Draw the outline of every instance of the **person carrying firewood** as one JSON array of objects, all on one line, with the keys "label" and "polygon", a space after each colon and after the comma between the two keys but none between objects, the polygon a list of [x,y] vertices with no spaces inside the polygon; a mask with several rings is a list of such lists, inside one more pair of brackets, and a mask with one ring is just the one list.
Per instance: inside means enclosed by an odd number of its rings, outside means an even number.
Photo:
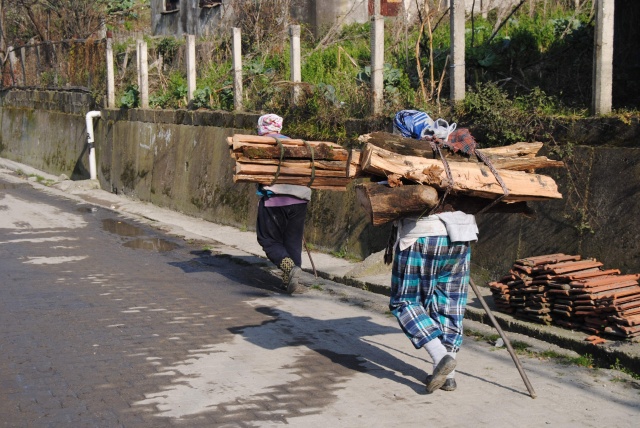
[{"label": "person carrying firewood", "polygon": [[[282,270],[283,289],[289,294],[294,293],[297,289],[301,272],[302,246],[307,205],[311,197],[311,189],[305,186],[284,184],[275,184],[267,186],[259,184],[257,193],[260,197],[257,216],[257,239],[269,260]],[[259,117],[257,128],[258,135],[268,136],[280,139],[287,139],[287,136],[280,134],[283,124],[283,120],[280,116],[273,114],[267,114]]]},{"label": "person carrying firewood", "polygon": [[[433,361],[433,371],[426,379],[426,392],[431,393],[438,389],[453,391],[457,386],[455,379],[456,354],[460,348],[463,338],[462,322],[466,305],[469,285],[471,242],[477,240],[478,231],[474,216],[460,211],[446,212],[439,210],[421,217],[406,217],[396,221],[397,233],[393,247],[394,251],[390,302],[389,308],[416,349],[424,347]],[[414,110],[404,110],[397,113],[394,120],[394,131],[406,137],[417,139],[429,138],[433,131],[433,122],[426,113]]]}]

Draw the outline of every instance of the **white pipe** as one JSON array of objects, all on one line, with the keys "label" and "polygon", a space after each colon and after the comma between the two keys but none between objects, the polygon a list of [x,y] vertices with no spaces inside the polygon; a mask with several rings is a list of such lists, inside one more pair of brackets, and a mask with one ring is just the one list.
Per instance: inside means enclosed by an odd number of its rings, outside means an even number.
[{"label": "white pipe", "polygon": [[102,116],[100,111],[91,111],[86,114],[87,140],[89,151],[89,159],[90,179],[95,180],[97,179],[97,171],[95,154],[94,143],[94,139],[93,118]]}]

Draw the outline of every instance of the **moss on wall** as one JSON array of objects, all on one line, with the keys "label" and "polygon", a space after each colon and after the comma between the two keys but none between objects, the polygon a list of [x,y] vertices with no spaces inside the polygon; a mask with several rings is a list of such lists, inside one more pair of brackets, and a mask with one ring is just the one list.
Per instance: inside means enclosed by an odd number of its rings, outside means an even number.
[{"label": "moss on wall", "polygon": [[[601,133],[593,133],[594,119],[588,119],[583,130],[576,122],[563,128],[561,142],[546,148],[548,156],[566,161],[566,168],[539,172],[555,178],[564,199],[556,201],[531,203],[537,214],[533,219],[515,215],[487,214],[478,216],[481,239],[473,245],[473,269],[488,280],[503,276],[516,258],[559,252],[597,258],[609,268],[618,268],[625,272],[640,272],[640,224],[633,219],[640,206],[640,149],[632,147],[638,134],[638,120],[613,123],[611,119],[604,119],[598,128],[629,137],[624,141],[616,140],[616,147],[602,145]],[[229,154],[226,138],[238,132],[252,133],[258,115],[211,112],[188,112],[191,123],[207,124],[201,126],[184,124],[186,115],[179,112],[153,111],[102,110],[100,119],[95,121],[95,137],[99,179],[103,189],[133,196],[152,203],[214,222],[250,230],[254,230],[257,204],[254,184],[232,182],[233,162]],[[78,179],[88,178],[84,114],[77,112],[63,112],[53,109],[36,109],[24,95],[7,100],[6,93],[0,110],[2,131],[0,147],[1,156],[56,174],[64,173]],[[385,248],[390,226],[372,227],[357,203],[354,190],[351,184],[345,192],[315,191],[309,206],[305,236],[307,243],[341,256],[362,258]],[[593,145],[576,145],[571,138],[587,143],[589,134],[595,134]]]}]

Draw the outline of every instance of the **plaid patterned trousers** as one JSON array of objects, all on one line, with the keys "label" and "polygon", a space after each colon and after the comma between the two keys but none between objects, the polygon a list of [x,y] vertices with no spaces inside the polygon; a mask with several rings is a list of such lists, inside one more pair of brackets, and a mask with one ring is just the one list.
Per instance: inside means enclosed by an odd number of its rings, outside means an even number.
[{"label": "plaid patterned trousers", "polygon": [[462,342],[462,322],[466,305],[469,281],[470,259],[470,247],[468,242],[451,242],[448,236],[420,237],[412,246],[402,251],[396,251],[392,271],[391,297],[389,307],[403,330],[415,347],[419,348],[438,336],[449,352],[457,352]]}]

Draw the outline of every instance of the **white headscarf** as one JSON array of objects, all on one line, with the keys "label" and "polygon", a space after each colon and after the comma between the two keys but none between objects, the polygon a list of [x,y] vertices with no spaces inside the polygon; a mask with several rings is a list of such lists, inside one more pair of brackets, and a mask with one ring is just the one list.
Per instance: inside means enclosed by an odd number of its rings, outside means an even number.
[{"label": "white headscarf", "polygon": [[281,131],[283,124],[283,118],[275,114],[268,114],[261,116],[258,120],[258,124],[257,129],[258,135],[263,135],[269,133],[278,133]]}]

